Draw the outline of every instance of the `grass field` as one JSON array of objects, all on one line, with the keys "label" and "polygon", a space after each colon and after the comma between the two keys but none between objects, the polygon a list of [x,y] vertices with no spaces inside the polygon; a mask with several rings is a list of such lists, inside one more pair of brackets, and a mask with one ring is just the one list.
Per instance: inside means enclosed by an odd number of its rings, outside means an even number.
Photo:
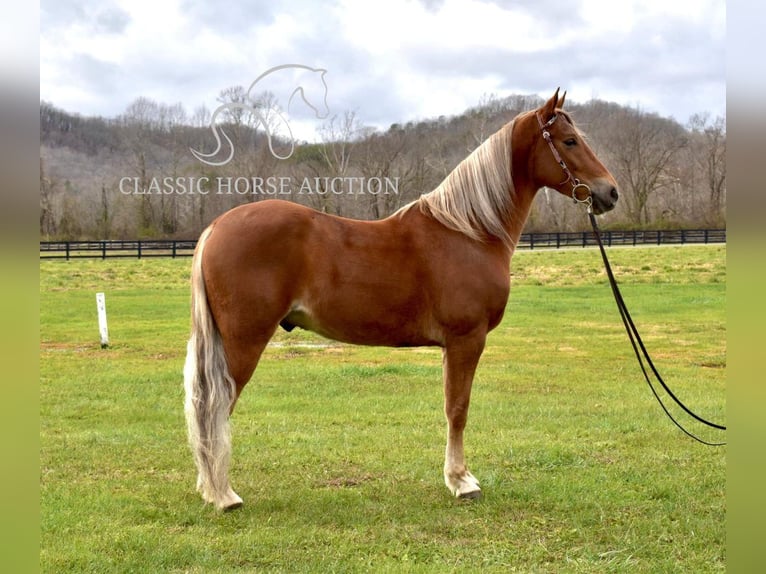
[{"label": "grass field", "polygon": [[[490,336],[475,382],[466,438],[467,459],[485,494],[479,502],[459,502],[450,497],[441,476],[445,438],[439,349],[367,348],[336,344],[299,330],[280,334],[264,356],[233,417],[234,446],[232,484],[245,501],[244,508],[223,515],[204,505],[194,489],[195,472],[185,438],[181,373],[188,330],[188,260],[53,261],[40,263],[41,544],[40,565],[43,572],[470,572],[725,572],[725,448],[707,448],[689,440],[665,418],[642,380],[595,250],[520,252],[514,256],[512,289],[505,320]],[[677,394],[702,415],[725,424],[726,325],[725,309],[726,266],[724,246],[612,249],[610,256],[628,306],[660,371]],[[95,306],[95,292],[106,292],[111,346],[100,349]],[[691,424],[707,439],[723,438]]]}]

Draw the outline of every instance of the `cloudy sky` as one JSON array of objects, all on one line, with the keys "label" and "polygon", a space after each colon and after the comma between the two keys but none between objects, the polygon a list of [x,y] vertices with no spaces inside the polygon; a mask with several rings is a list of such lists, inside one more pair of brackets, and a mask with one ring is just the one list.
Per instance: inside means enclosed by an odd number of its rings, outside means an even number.
[{"label": "cloudy sky", "polygon": [[[385,129],[392,123],[460,113],[488,95],[533,94],[548,97],[558,85],[569,91],[569,99],[581,102],[597,97],[685,121],[696,112],[726,115],[726,6],[723,0],[393,0],[383,2],[286,0],[213,2],[201,0],[41,0],[40,11],[40,98],[73,113],[115,117],[140,95],[168,104],[181,102],[189,113],[203,104],[213,111],[220,90],[236,84],[247,88],[261,74],[280,64],[296,64],[325,69],[327,104],[332,115],[352,109],[363,123]],[[281,97],[306,79],[293,72],[271,75],[272,85],[258,84]],[[289,108],[292,117],[308,118],[308,108],[296,99]],[[319,99],[316,88],[305,87],[308,100]]]}]

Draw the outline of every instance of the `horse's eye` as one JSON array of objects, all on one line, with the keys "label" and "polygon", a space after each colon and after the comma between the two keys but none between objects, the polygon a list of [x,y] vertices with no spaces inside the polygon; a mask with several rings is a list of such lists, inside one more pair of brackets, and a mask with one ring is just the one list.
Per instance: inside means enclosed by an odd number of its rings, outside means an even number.
[{"label": "horse's eye", "polygon": [[577,144],[577,140],[574,138],[569,138],[563,142],[565,146],[570,147],[570,148],[576,146]]}]

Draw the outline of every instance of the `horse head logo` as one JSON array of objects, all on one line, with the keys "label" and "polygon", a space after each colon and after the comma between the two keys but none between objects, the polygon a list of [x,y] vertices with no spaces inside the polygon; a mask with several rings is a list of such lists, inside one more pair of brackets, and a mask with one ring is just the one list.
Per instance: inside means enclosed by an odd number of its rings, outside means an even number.
[{"label": "horse head logo", "polygon": [[[224,130],[217,125],[217,118],[226,111],[241,110],[252,114],[256,121],[256,125],[260,124],[265,131],[270,151],[276,159],[286,159],[291,157],[295,149],[295,142],[289,122],[278,110],[269,110],[275,115],[271,119],[276,121],[285,129],[290,146],[287,155],[280,155],[273,146],[271,126],[273,125],[263,114],[255,95],[255,87],[267,79],[279,79],[279,75],[288,75],[292,78],[297,78],[295,85],[288,97],[287,110],[297,94],[312,111],[317,119],[324,119],[330,114],[327,102],[327,85],[325,81],[326,70],[298,64],[286,64],[273,67],[258,76],[251,84],[247,91],[244,102],[234,102],[224,103],[214,110],[210,122],[210,127],[216,142],[216,148],[210,154],[190,148],[191,153],[200,161],[211,166],[221,166],[230,162],[234,155],[234,145]],[[228,155],[223,159],[217,159],[224,148],[228,148]],[[221,142],[221,134],[226,143]]]}]

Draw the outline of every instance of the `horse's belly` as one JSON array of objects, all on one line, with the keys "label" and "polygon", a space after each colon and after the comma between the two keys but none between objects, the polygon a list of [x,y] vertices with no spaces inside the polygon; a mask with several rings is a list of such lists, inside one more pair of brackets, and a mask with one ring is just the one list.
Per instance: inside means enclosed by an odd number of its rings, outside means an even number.
[{"label": "horse's belly", "polygon": [[353,344],[389,346],[396,347],[441,345],[441,339],[417,313],[403,314],[398,310],[379,305],[367,306],[361,304],[355,309],[351,308],[348,301],[335,305],[325,300],[319,309],[312,309],[302,304],[296,304],[280,323],[283,328],[289,331],[296,327],[315,332],[327,338]]}]

